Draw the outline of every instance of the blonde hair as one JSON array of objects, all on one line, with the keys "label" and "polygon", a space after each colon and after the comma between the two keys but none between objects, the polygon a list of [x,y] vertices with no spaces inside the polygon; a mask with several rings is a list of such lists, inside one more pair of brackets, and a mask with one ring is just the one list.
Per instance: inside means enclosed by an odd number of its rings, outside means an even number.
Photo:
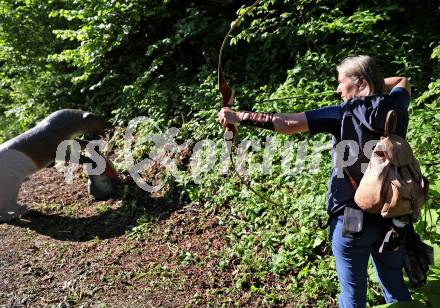
[{"label": "blonde hair", "polygon": [[337,67],[338,73],[342,73],[352,80],[355,85],[360,85],[361,79],[365,79],[367,85],[364,94],[366,95],[379,94],[383,94],[385,91],[385,87],[384,78],[376,63],[372,57],[365,55],[361,55],[357,56],[351,56],[344,59]]}]

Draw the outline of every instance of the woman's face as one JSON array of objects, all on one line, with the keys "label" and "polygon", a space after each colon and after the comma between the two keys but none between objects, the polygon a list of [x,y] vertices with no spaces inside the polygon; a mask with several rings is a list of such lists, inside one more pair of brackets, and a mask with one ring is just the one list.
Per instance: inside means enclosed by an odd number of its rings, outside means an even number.
[{"label": "woman's face", "polygon": [[360,96],[360,94],[363,89],[363,82],[359,85],[354,84],[352,80],[343,73],[339,73],[338,76],[338,86],[336,90],[336,93],[340,95],[343,101],[347,101],[355,96]]}]

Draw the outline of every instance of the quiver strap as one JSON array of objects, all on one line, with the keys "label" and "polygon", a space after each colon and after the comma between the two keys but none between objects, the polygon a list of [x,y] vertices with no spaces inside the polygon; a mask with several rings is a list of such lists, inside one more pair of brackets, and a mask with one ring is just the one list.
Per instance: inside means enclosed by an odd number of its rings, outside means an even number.
[{"label": "quiver strap", "polygon": [[384,129],[384,133],[383,135],[384,137],[388,137],[391,134],[395,134],[396,130],[397,122],[396,113],[394,110],[390,110],[387,115]]}]

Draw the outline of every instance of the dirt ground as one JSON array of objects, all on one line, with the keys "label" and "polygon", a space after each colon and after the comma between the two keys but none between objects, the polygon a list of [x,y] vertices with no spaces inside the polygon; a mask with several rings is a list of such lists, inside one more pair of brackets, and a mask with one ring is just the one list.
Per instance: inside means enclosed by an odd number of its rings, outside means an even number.
[{"label": "dirt ground", "polygon": [[234,305],[234,301],[253,306],[259,303],[232,293],[232,280],[230,274],[218,270],[221,248],[226,245],[226,227],[220,225],[214,213],[209,213],[196,204],[181,206],[171,198],[145,196],[140,193],[131,201],[115,200],[96,202],[87,195],[86,178],[78,172],[72,184],[67,184],[60,172],[53,168],[38,172],[22,186],[19,201],[30,209],[29,214],[11,223],[0,225],[0,307],[119,307],[123,306],[138,307],[161,307],[221,305]]}]

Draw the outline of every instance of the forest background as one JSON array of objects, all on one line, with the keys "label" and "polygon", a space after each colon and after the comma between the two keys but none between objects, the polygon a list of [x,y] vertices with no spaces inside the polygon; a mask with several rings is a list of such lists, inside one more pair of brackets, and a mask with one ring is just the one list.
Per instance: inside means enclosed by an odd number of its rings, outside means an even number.
[{"label": "forest background", "polygon": [[[252,3],[226,0],[194,1],[151,0],[147,1],[89,0],[1,0],[0,8],[0,142],[5,141],[28,129],[51,112],[63,108],[73,108],[96,112],[110,119],[119,129],[113,137],[117,145],[122,143],[123,129],[136,116],[145,116],[150,119],[136,131],[139,138],[161,128],[178,127],[180,142],[192,139],[190,147],[203,138],[221,142],[223,132],[216,119],[220,104],[216,72],[220,45],[230,25]],[[431,184],[430,198],[416,227],[426,240],[437,246],[440,242],[439,210],[440,190],[440,74],[440,6],[438,1],[398,0],[367,1],[301,0],[262,0],[256,8],[244,17],[225,47],[223,59],[226,78],[236,90],[236,109],[263,111],[296,112],[339,103],[339,98],[333,94],[325,95],[337,87],[335,65],[348,55],[367,54],[375,58],[386,76],[405,76],[410,78],[412,86],[408,138]],[[312,173],[307,167],[287,175],[280,171],[282,149],[277,149],[271,174],[263,175],[255,169],[249,177],[254,187],[284,205],[278,207],[257,198],[232,174],[224,176],[217,172],[202,172],[197,184],[185,165],[179,165],[181,177],[165,176],[168,191],[178,192],[178,200],[184,204],[201,204],[204,211],[216,213],[221,224],[227,227],[224,236],[228,243],[219,253],[218,270],[232,273],[232,285],[218,297],[227,298],[228,294],[247,293],[267,304],[295,303],[304,305],[325,306],[333,300],[338,292],[336,274],[326,231],[317,227],[317,219],[326,220],[325,195],[330,167],[329,152],[325,152],[319,170]],[[239,127],[237,140],[256,139],[263,143],[269,135],[279,142],[305,143],[311,147],[316,142],[329,142],[330,136],[319,134],[313,137],[307,134],[292,136],[275,135],[270,132]],[[373,279],[367,298],[370,304],[381,303],[380,289]],[[137,160],[146,157],[153,145],[137,142],[134,153]],[[416,299],[423,302],[435,300],[424,290],[414,290]],[[256,151],[250,156],[252,161],[260,162],[264,152]],[[132,229],[139,233],[151,225],[141,222]],[[440,279],[440,269],[431,270],[432,281]],[[307,95],[301,98],[265,101],[294,95]],[[114,161],[122,173],[125,165],[117,156]]]}]

